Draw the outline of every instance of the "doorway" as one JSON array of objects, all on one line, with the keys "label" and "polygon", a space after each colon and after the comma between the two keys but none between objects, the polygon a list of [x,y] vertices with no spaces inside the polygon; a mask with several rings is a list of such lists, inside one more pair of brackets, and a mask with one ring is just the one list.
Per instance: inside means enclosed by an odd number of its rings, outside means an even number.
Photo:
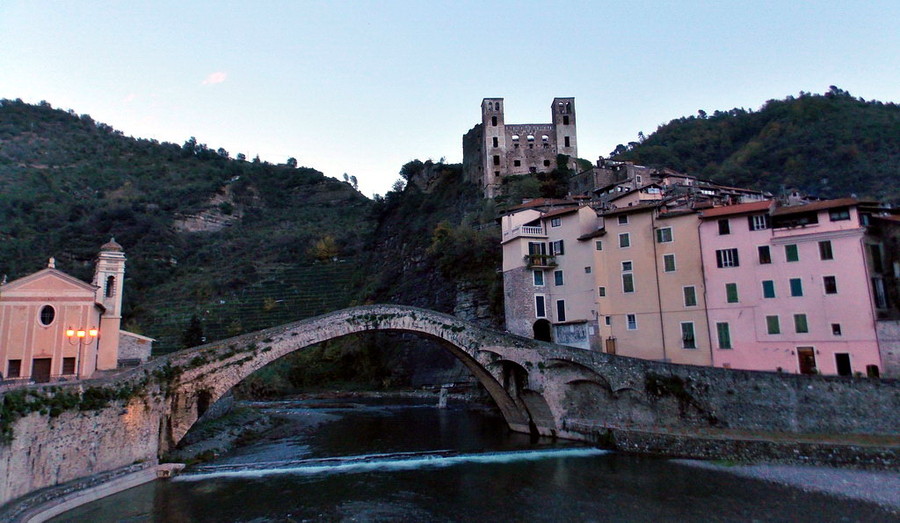
[{"label": "doorway", "polygon": [[797,347],[797,353],[800,373],[810,375],[817,374],[817,368],[816,364],[815,351],[813,347]]},{"label": "doorway", "polygon": [[540,319],[535,322],[533,326],[534,339],[539,341],[552,342],[551,325],[549,321],[545,319]]},{"label": "doorway", "polygon": [[852,371],[850,357],[849,353],[835,353],[835,361],[837,369],[837,374],[840,376],[852,376]]},{"label": "doorway", "polygon": [[32,380],[36,383],[46,383],[50,381],[52,358],[37,358],[33,360],[31,376]]}]

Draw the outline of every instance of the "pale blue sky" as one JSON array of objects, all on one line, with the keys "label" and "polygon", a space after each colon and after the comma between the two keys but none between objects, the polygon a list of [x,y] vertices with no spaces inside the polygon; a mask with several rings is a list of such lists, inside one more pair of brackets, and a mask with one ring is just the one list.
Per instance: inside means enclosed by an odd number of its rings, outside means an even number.
[{"label": "pale blue sky", "polygon": [[768,99],[796,95],[799,91],[824,92],[833,84],[867,99],[900,102],[900,1],[863,2],[767,1],[494,2],[358,1],[339,2],[89,1],[0,0],[0,98],[19,98],[85,113],[130,135],[181,144],[192,135],[207,145],[281,164],[290,156],[331,176],[356,175],[365,194],[386,193],[402,165],[413,158],[461,161],[461,136],[480,119],[480,103],[483,97],[505,97],[508,123],[548,123],[550,102],[554,96],[576,96],[579,156],[592,160],[672,119],[697,112],[759,107]]}]

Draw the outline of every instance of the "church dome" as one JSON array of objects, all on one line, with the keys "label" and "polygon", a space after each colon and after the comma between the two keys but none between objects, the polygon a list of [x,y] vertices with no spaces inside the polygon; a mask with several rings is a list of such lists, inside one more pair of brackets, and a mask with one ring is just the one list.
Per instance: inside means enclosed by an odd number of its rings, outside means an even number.
[{"label": "church dome", "polygon": [[110,241],[101,246],[101,251],[123,252],[122,246],[115,241],[114,236]]}]

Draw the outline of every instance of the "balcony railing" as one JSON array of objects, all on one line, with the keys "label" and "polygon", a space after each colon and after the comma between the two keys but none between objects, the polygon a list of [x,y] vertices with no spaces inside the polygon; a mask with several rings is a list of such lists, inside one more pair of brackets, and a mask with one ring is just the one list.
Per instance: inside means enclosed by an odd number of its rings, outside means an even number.
[{"label": "balcony railing", "polygon": [[526,226],[517,226],[503,232],[503,241],[510,240],[514,238],[522,236],[537,237],[546,237],[546,234],[542,226]]},{"label": "balcony railing", "polygon": [[557,263],[554,256],[542,254],[529,254],[524,257],[527,268],[532,269],[548,269],[557,267]]}]

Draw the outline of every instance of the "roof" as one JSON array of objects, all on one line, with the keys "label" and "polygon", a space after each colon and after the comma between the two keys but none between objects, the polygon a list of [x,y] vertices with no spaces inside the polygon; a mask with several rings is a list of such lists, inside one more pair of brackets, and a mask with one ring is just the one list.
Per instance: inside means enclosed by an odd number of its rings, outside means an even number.
[{"label": "roof", "polygon": [[842,207],[847,207],[863,205],[878,205],[878,203],[873,201],[862,201],[855,198],[843,198],[831,200],[819,201],[807,204],[779,207],[774,210],[773,215],[779,216],[823,210]]},{"label": "roof", "polygon": [[588,233],[577,238],[578,241],[584,241],[603,236],[606,234],[606,229],[602,227],[590,233]]},{"label": "roof", "polygon": [[648,202],[614,209],[601,213],[601,216],[608,216],[613,215],[635,213],[653,209],[659,206],[661,202],[660,200],[653,200]]},{"label": "roof", "polygon": [[101,251],[123,252],[122,246],[115,241],[113,236],[110,241],[101,246]]},{"label": "roof", "polygon": [[701,218],[710,218],[730,215],[756,213],[769,210],[774,203],[770,199],[761,201],[716,207],[702,211]]},{"label": "roof", "polygon": [[576,212],[581,208],[579,207],[564,207],[566,208],[556,209],[552,210],[545,213],[540,217],[544,218],[548,218],[552,217],[566,214]]},{"label": "roof", "polygon": [[578,205],[578,202],[571,200],[544,198],[537,198],[528,202],[509,208],[507,212],[518,210],[534,208],[546,206],[546,207],[565,206],[573,206]]},{"label": "roof", "polygon": [[87,283],[54,268],[46,268],[42,270],[12,281],[3,285],[3,291],[7,294],[17,288],[28,284],[29,283],[47,276],[51,276],[61,280],[75,287],[90,293],[95,293],[98,287]]}]

